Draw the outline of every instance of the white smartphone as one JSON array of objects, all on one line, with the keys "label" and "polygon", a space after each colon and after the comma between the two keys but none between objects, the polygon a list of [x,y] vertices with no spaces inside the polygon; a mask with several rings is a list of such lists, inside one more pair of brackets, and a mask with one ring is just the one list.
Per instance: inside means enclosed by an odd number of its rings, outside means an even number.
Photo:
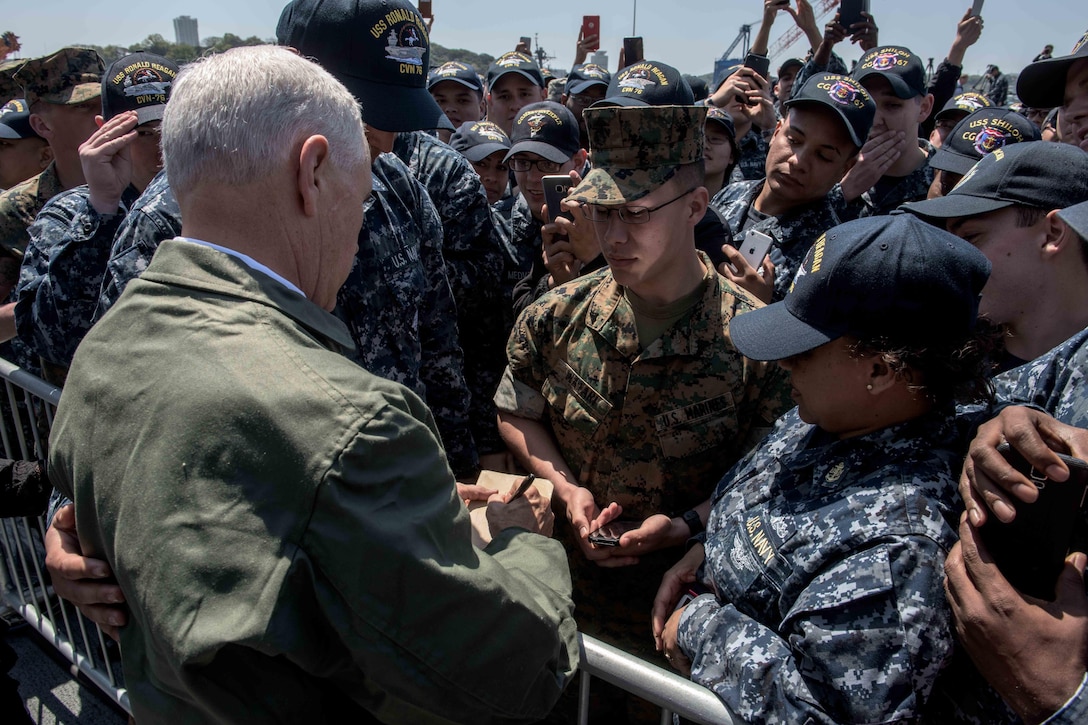
[{"label": "white smartphone", "polygon": [[971,13],[972,17],[980,17],[984,2],[984,0],[974,0]]},{"label": "white smartphone", "polygon": [[763,260],[767,255],[773,242],[771,237],[757,230],[752,229],[747,232],[744,240],[740,248],[741,253],[749,264],[758,272],[761,268]]}]

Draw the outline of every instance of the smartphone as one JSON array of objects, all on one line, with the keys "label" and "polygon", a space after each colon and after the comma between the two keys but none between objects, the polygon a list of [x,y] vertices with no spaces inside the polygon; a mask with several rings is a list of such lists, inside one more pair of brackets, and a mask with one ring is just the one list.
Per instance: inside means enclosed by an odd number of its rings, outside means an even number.
[{"label": "smartphone", "polygon": [[974,0],[971,13],[972,17],[980,17],[983,8],[984,0]]},{"label": "smartphone", "polygon": [[1004,442],[997,449],[1015,469],[1022,473],[1037,487],[1040,496],[1031,504],[1012,498],[1017,517],[1010,523],[1004,523],[991,515],[980,531],[981,538],[1004,576],[1021,592],[1049,601],[1054,599],[1056,582],[1063,568],[1065,558],[1085,532],[1085,501],[1088,490],[1088,463],[1082,460],[1058,454],[1070,471],[1070,478],[1064,482],[1050,481],[1043,472],[1035,470],[1013,447]]},{"label": "smartphone", "polygon": [[432,17],[432,0],[419,0],[418,5],[420,14],[423,18],[428,19]]},{"label": "smartphone", "polygon": [[839,11],[839,23],[848,30],[852,24],[865,21],[861,14],[863,12],[869,12],[869,0],[841,0]]},{"label": "smartphone", "polygon": [[548,211],[549,221],[554,223],[561,211],[561,201],[568,193],[572,185],[572,181],[570,175],[547,175],[542,178],[542,186]]},{"label": "smartphone", "polygon": [[773,240],[770,236],[754,229],[750,229],[746,234],[744,241],[739,249],[746,260],[757,272],[761,269],[762,263],[770,250]]},{"label": "smartphone", "polygon": [[619,540],[622,535],[627,532],[641,527],[641,522],[629,521],[616,521],[608,524],[589,535],[588,539],[590,543],[597,546],[614,547],[619,546]]},{"label": "smartphone", "polygon": [[640,35],[632,37],[625,37],[623,42],[624,54],[624,61],[627,67],[644,60],[643,39]]},{"label": "smartphone", "polygon": [[595,51],[599,49],[600,45],[599,41],[600,29],[600,15],[584,15],[583,22],[581,31],[583,39],[592,36],[597,36],[597,41],[591,46],[587,46],[587,51]]},{"label": "smartphone", "polygon": [[[750,53],[745,57],[744,65],[753,70],[765,79],[768,78],[770,67],[769,57]],[[747,100],[744,101],[747,105]]]}]

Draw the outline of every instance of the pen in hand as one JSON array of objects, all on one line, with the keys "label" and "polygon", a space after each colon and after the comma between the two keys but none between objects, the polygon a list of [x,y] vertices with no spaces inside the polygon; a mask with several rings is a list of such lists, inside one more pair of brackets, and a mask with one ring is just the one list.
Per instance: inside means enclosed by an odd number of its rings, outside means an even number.
[{"label": "pen in hand", "polygon": [[508,503],[512,502],[523,495],[536,478],[534,474],[530,473],[520,482],[516,490],[509,500]]}]

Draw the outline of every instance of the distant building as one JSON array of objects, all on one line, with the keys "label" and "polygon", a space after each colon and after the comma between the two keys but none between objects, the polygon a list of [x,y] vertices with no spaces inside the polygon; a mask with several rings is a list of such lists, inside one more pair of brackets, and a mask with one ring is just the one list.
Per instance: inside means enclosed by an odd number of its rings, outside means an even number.
[{"label": "distant building", "polygon": [[590,57],[589,62],[596,64],[606,69],[608,68],[608,52],[604,50],[597,50]]},{"label": "distant building", "polygon": [[198,19],[187,16],[180,16],[173,19],[173,23],[175,32],[175,39],[177,44],[182,44],[191,46],[195,48],[200,46],[198,30]]}]

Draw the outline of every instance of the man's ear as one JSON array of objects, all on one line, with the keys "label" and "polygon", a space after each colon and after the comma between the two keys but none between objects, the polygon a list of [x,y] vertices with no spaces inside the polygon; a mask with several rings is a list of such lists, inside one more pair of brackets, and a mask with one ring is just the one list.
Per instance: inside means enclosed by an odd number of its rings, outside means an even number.
[{"label": "man's ear", "polygon": [[298,153],[299,162],[296,182],[297,190],[304,214],[310,217],[316,217],[320,209],[320,197],[324,190],[326,182],[325,178],[331,163],[328,140],[323,136],[315,135],[307,138],[302,144]]},{"label": "man's ear", "polygon": [[37,135],[51,142],[54,135],[48,120],[38,113],[32,113],[29,117],[29,122],[31,127]]},{"label": "man's ear", "polygon": [[918,118],[918,123],[924,122],[929,116],[932,110],[934,103],[934,98],[933,94],[928,94],[923,97],[920,103]]},{"label": "man's ear", "polygon": [[1045,258],[1051,258],[1061,254],[1070,247],[1080,249],[1084,244],[1079,235],[1058,216],[1058,209],[1049,211],[1045,218],[1045,230],[1046,234],[1041,251]]}]

